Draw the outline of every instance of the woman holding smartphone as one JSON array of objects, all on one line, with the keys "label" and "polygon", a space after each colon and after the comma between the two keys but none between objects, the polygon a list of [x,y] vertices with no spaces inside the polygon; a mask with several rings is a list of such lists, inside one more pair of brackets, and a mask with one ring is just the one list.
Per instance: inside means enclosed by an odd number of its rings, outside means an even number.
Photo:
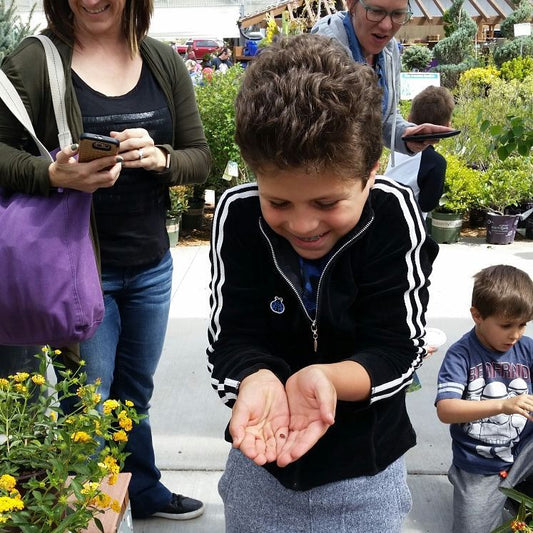
[{"label": "woman holding smartphone", "polygon": [[[33,155],[36,151],[4,105],[0,110],[0,185],[24,193],[47,195],[51,187],[71,188],[93,193],[93,237],[101,265],[106,317],[94,336],[80,346],[89,382],[100,379],[102,399],[113,398],[133,401],[139,413],[147,415],[153,390],[153,378],[161,354],[166,331],[171,294],[172,262],[165,222],[169,185],[203,183],[209,171],[210,155],[203,131],[190,78],[182,60],[170,47],[146,36],[153,11],[153,0],[43,0],[48,26],[44,33],[52,39],[60,53],[65,71],[67,120],[74,140],[79,138],[83,132],[112,137],[120,142],[118,155],[108,155],[83,163],[77,161],[78,144],[61,150],[52,165]],[[128,443],[125,470],[132,473],[129,494],[134,518],[157,516],[182,520],[198,516],[204,511],[202,502],[176,494],[162,485],[155,460],[148,416],[132,432]],[[21,94],[39,137],[51,151],[57,147],[57,134],[43,48],[35,39],[22,43],[1,65]]]}]

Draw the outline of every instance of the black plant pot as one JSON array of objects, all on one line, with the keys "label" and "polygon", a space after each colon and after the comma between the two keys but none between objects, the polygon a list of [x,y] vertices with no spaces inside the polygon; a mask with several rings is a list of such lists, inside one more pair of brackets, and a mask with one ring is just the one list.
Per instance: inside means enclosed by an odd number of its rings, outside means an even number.
[{"label": "black plant pot", "polygon": [[35,355],[40,352],[41,346],[12,346],[0,345],[0,377],[6,377],[14,374],[18,372],[36,372],[39,368],[39,362]]},{"label": "black plant pot", "polygon": [[501,215],[493,213],[487,213],[487,231],[486,242],[492,244],[509,244],[513,242],[515,237],[517,227],[519,219],[519,215]]},{"label": "black plant pot", "polygon": [[486,224],[486,219],[487,213],[486,209],[476,208],[472,208],[469,212],[468,219],[468,223],[470,228],[475,228],[484,227]]},{"label": "black plant pot", "polygon": [[200,228],[203,221],[205,200],[201,200],[191,199],[189,202],[189,206],[187,210],[182,214],[181,226],[183,230],[188,231]]}]

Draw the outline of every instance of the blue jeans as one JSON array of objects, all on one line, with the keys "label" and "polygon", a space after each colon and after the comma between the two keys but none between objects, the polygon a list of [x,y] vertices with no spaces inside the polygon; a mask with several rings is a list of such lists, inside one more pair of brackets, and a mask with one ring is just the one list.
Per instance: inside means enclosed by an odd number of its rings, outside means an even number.
[{"label": "blue jeans", "polygon": [[[104,320],[92,338],[81,344],[81,354],[86,363],[84,369],[89,383],[101,378],[100,392],[104,401],[109,398],[132,401],[138,413],[148,414],[154,386],[153,379],[162,351],[168,320],[173,266],[170,250],[159,263],[143,267],[111,268],[105,266],[102,270],[102,283],[104,292],[105,312]],[[126,458],[124,471],[132,473],[129,491],[132,513],[137,518],[146,517],[162,509],[171,500],[171,493],[160,481],[160,472],[156,466],[150,423],[147,416],[130,433],[126,449],[130,455]]]}]

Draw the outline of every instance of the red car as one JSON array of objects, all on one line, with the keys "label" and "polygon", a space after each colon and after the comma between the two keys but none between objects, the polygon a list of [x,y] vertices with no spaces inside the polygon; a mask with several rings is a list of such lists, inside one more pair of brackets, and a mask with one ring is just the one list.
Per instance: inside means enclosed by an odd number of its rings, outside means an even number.
[{"label": "red car", "polygon": [[186,55],[188,46],[192,46],[192,49],[195,55],[197,60],[201,60],[205,54],[213,54],[221,45],[214,39],[189,39],[185,44],[176,46],[176,50],[178,54],[185,56]]}]

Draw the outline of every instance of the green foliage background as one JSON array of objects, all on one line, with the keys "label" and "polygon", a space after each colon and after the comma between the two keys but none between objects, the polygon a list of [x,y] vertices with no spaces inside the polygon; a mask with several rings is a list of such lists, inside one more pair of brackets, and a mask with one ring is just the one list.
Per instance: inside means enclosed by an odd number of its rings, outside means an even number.
[{"label": "green foliage background", "polygon": [[240,65],[235,65],[227,70],[225,74],[215,74],[210,81],[196,87],[196,97],[207,141],[212,153],[213,165],[205,187],[220,192],[234,183],[222,179],[228,161],[234,161],[238,164],[241,176],[237,181],[243,182],[248,180],[248,171],[234,139],[235,131],[235,115],[234,104],[241,82],[244,71]]},{"label": "green foliage background", "polygon": [[28,21],[25,24],[16,13],[16,6],[13,0],[7,2],[0,0],[0,64],[7,55],[12,52],[22,39],[36,31],[36,27],[31,27],[31,21],[35,5],[32,7]]}]

